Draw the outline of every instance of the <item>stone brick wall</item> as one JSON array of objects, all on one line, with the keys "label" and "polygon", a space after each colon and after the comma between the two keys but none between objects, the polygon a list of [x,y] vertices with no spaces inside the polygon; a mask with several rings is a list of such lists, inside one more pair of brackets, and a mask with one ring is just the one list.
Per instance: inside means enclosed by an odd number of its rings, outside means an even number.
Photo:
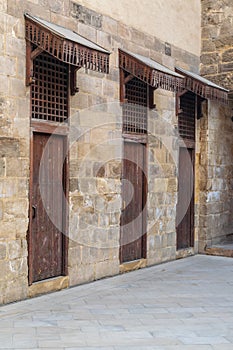
[{"label": "stone brick wall", "polygon": [[27,250],[26,235],[28,224],[28,196],[29,190],[28,186],[29,168],[29,101],[25,85],[25,47],[23,19],[17,18],[8,14],[7,1],[0,1],[0,65],[1,69],[0,74],[0,272],[0,303],[2,303],[24,298],[27,294]]},{"label": "stone brick wall", "polygon": [[[229,107],[210,102],[205,117],[201,120],[200,143],[201,150],[200,153],[200,223],[199,240],[199,249],[202,253],[206,247],[232,238],[233,228],[232,212],[233,204],[232,166],[233,162],[233,124],[231,120],[232,114],[232,105],[231,96],[229,96],[230,103]],[[212,81],[230,90],[233,90],[233,44],[232,40],[233,28],[233,6],[232,1],[202,0],[202,37],[201,74],[205,76]]]},{"label": "stone brick wall", "polygon": [[233,31],[233,4],[231,0],[226,1],[216,0],[202,0],[202,43],[201,66],[200,73],[216,83],[221,85],[229,90],[233,90],[233,45],[232,41]]},{"label": "stone brick wall", "polygon": [[[30,142],[30,88],[25,86],[25,65],[24,12],[28,12],[71,29],[111,51],[110,60],[110,74],[106,75],[80,69],[77,74],[78,93],[70,99],[70,150],[69,233],[70,237],[68,254],[69,284],[74,285],[119,273],[119,245],[121,202],[121,159],[122,155],[121,110],[119,103],[119,82],[118,47],[150,57],[172,69],[177,65],[198,72],[199,57],[172,42],[168,46],[164,40],[128,25],[119,19],[85,6],[81,0],[74,9],[72,1],[51,0],[0,0],[0,62],[1,66],[0,79],[0,196],[0,303],[21,299],[30,295],[28,286],[27,241],[29,193]],[[148,221],[147,260],[148,265],[174,259],[176,255],[175,211],[177,196],[177,153],[172,147],[173,133],[177,124],[175,113],[175,94],[158,89],[155,93],[156,110],[151,112],[149,120],[149,140],[148,149],[149,159],[148,190]]]},{"label": "stone brick wall", "polygon": [[233,162],[233,157],[232,153],[233,145],[232,137],[233,127],[231,119],[230,109],[226,106],[220,105],[214,102],[210,102],[204,117],[200,122],[200,134],[199,175],[200,178],[199,183],[200,204],[198,233],[199,245],[199,251],[204,252],[205,248],[217,243],[232,240],[233,228],[233,191],[232,180],[233,170],[232,166]]}]

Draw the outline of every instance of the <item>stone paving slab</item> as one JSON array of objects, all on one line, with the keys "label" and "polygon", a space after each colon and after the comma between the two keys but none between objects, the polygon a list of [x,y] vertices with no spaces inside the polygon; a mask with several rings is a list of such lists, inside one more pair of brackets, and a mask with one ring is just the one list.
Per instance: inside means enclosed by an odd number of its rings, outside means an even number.
[{"label": "stone paving slab", "polygon": [[192,257],[140,270],[54,293],[0,307],[0,349],[8,349],[77,350],[81,349],[90,350],[190,350],[233,350],[233,262],[232,258],[198,255]]}]

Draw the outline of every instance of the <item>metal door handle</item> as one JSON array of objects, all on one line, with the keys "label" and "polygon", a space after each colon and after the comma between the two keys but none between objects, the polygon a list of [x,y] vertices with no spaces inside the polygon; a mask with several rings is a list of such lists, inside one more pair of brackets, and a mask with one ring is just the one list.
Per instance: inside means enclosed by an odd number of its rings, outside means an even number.
[{"label": "metal door handle", "polygon": [[32,205],[32,218],[34,219],[36,216],[36,206],[34,205]]}]

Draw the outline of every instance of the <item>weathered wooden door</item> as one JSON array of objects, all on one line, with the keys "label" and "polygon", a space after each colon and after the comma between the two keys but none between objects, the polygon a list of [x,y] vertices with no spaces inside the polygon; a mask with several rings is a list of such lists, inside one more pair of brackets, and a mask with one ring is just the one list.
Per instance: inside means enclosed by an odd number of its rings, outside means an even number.
[{"label": "weathered wooden door", "polygon": [[122,176],[122,195],[123,205],[121,219],[120,259],[121,263],[136,260],[145,257],[146,229],[146,215],[145,211],[146,195],[145,157],[146,151],[146,145],[132,141],[124,141],[124,154]]},{"label": "weathered wooden door", "polygon": [[183,147],[180,147],[179,152],[179,168],[178,189],[178,193],[177,214],[176,218],[177,228],[177,249],[184,249],[193,246],[194,232],[194,176],[193,174],[194,150]]},{"label": "weathered wooden door", "polygon": [[64,274],[64,236],[62,232],[64,227],[65,209],[65,204],[63,191],[63,187],[65,175],[64,159],[65,143],[65,137],[58,135],[53,135],[42,133],[33,133],[32,159],[31,198],[31,206],[29,242],[29,283],[31,283],[58,276]]}]

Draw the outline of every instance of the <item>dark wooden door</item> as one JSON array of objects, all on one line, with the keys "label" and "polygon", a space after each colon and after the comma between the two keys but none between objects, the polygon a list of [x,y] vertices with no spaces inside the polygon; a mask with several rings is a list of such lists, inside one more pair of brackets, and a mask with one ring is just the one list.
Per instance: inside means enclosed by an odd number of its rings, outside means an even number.
[{"label": "dark wooden door", "polygon": [[178,193],[177,214],[176,218],[177,228],[177,250],[192,247],[194,242],[194,178],[194,149],[188,149],[184,147],[180,147],[179,154],[179,168],[178,189]]},{"label": "dark wooden door", "polygon": [[65,173],[64,161],[65,139],[63,136],[38,133],[34,133],[33,138],[33,148],[32,175],[31,184],[32,188],[31,199],[30,231],[29,236],[29,282],[31,283],[58,276],[64,274],[64,237],[62,232],[64,227],[65,207],[63,188]]},{"label": "dark wooden door", "polygon": [[136,260],[145,257],[146,251],[146,213],[145,211],[146,195],[145,156],[146,152],[146,146],[140,143],[134,142],[124,142],[124,154],[122,176],[122,195],[123,205],[121,219],[120,255],[120,259],[121,263]]}]

